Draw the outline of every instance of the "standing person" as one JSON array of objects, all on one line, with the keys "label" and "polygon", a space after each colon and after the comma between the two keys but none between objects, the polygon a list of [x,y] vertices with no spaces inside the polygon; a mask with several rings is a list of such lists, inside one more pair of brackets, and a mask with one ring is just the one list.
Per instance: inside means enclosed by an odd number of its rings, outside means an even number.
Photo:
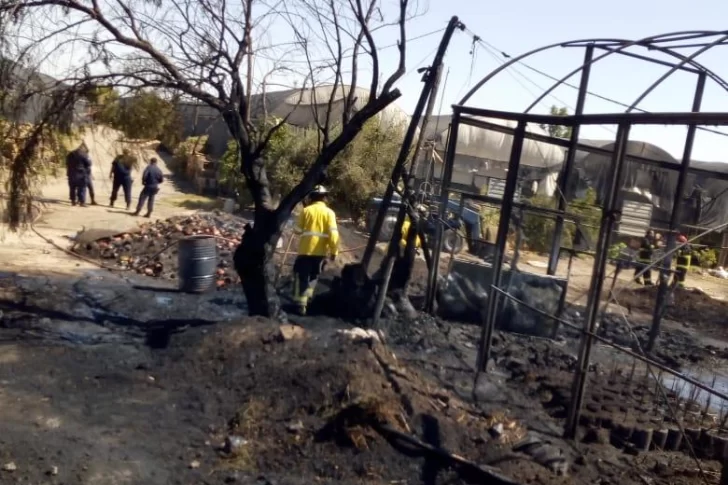
[{"label": "standing person", "polygon": [[635,281],[639,284],[643,284],[642,278],[638,274],[647,268],[643,273],[644,281],[644,285],[649,286],[653,285],[652,278],[651,279],[652,273],[649,266],[652,262],[653,253],[657,243],[654,231],[650,229],[646,231],[646,235],[642,238],[638,254],[638,263],[635,268]]},{"label": "standing person", "polygon": [[[413,226],[409,216],[406,216],[402,226],[399,248],[392,275],[390,284],[390,288],[397,289],[404,289],[410,278],[414,266],[416,255],[420,252],[421,242],[419,235],[410,234],[410,231],[417,231],[417,225]],[[425,217],[427,209],[422,205],[418,205],[415,209],[421,219]],[[407,253],[407,243],[410,236],[413,236],[414,250]]]},{"label": "standing person", "polygon": [[164,180],[163,173],[157,164],[158,160],[154,157],[149,160],[149,164],[145,169],[142,176],[142,182],[143,188],[140,194],[138,204],[134,215],[138,216],[147,200],[147,212],[144,217],[150,218],[154,207],[155,198],[159,190],[159,186]]},{"label": "standing person", "polygon": [[680,246],[677,252],[676,263],[675,282],[679,288],[684,288],[685,286],[686,277],[691,265],[692,253],[692,249],[688,243],[687,237],[681,233],[677,238],[677,242]]},{"label": "standing person", "polygon": [[88,151],[87,146],[83,143],[77,148],[69,153],[66,160],[67,166],[67,171],[69,182],[71,202],[73,206],[78,205],[84,208],[86,200],[86,191],[91,170],[91,162],[87,155]]},{"label": "standing person", "polygon": [[[86,187],[88,191],[89,196],[91,200],[91,205],[97,205],[97,202],[95,200],[95,194],[93,182],[93,177],[91,165],[89,167],[88,174],[86,180]],[[89,161],[91,163],[90,158]]]},{"label": "standing person", "polygon": [[308,301],[313,297],[318,277],[322,271],[327,257],[332,261],[336,259],[338,252],[339,235],[334,211],[328,207],[326,203],[327,189],[321,185],[317,185],[310,195],[311,203],[304,208],[300,214],[294,231],[300,235],[298,250],[298,255],[294,263],[293,271],[294,275],[294,293],[293,297],[300,315],[305,315],[307,311]]},{"label": "standing person", "polygon": [[116,157],[112,162],[111,166],[110,179],[112,179],[112,190],[110,200],[110,207],[114,207],[115,202],[117,198],[119,189],[122,188],[126,205],[126,209],[129,210],[131,203],[131,192],[132,180],[131,176],[132,162],[130,153],[128,149],[124,149],[121,155]]},{"label": "standing person", "polygon": [[67,178],[69,189],[69,199],[72,205],[76,206],[76,191],[74,178],[77,165],[77,160],[75,156],[73,156],[73,152],[69,152],[66,157]]}]

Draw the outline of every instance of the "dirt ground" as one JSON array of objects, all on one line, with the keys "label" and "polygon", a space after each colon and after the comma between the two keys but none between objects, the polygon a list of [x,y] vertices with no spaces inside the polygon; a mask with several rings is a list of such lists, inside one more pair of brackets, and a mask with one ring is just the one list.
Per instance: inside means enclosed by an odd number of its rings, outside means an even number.
[{"label": "dirt ground", "polygon": [[[436,485],[461,483],[683,485],[701,482],[696,462],[684,451],[642,450],[612,437],[622,426],[661,428],[672,424],[643,367],[630,374],[630,360],[606,346],[596,345],[589,372],[584,414],[577,441],[561,439],[575,368],[579,339],[565,331],[556,341],[496,332],[490,370],[474,382],[476,350],[481,338],[479,327],[422,316],[415,320],[385,320],[383,333],[375,336],[344,321],[321,317],[291,318],[291,327],[263,319],[240,318],[247,307],[234,283],[204,295],[184,295],[174,291],[172,254],[159,275],[104,271],[53,246],[70,247],[73,236],[131,232],[142,222],[121,211],[98,205],[81,210],[67,205],[65,180],[48,182],[43,194],[47,210],[34,226],[40,234],[5,235],[0,290],[0,484],[290,484],[335,483]],[[691,273],[689,284],[700,289],[677,290],[666,316],[660,357],[679,368],[691,364],[720,370],[727,355],[722,281]],[[654,290],[633,285],[629,274],[621,274],[617,304],[599,328],[600,335],[627,347],[647,332]],[[118,142],[110,131],[89,134],[99,203],[106,203],[111,183],[104,183]],[[155,218],[188,217],[207,204],[173,183],[163,186]],[[567,317],[578,322],[591,275],[591,259],[579,258],[572,262]],[[367,236],[342,220],[343,252],[327,276],[361,258]],[[698,428],[714,418],[691,409],[678,390],[671,391],[672,404],[685,411],[684,425]],[[707,451],[700,463],[707,483],[718,483],[718,464]],[[521,268],[545,273],[543,255],[522,254]],[[415,294],[424,290],[426,266],[418,259],[413,279]],[[278,262],[286,274],[292,261],[285,236]],[[140,238],[132,256],[140,258],[153,249]],[[83,254],[110,263],[95,246]],[[565,276],[566,259],[558,270]],[[624,317],[633,325],[625,330]]]},{"label": "dirt ground", "polygon": [[[145,161],[154,156],[159,159],[159,166],[168,178],[161,187],[154,210],[153,219],[193,213],[195,204],[200,202],[200,197],[190,194],[173,179],[163,156],[155,151],[147,144],[132,144],[123,142],[118,132],[107,128],[94,128],[84,133],[84,140],[89,148],[92,165],[93,181],[98,205],[83,208],[70,206],[66,177],[46,180],[36,204],[42,209],[40,217],[34,224],[35,232],[28,227],[20,233],[12,233],[4,226],[0,226],[0,233],[3,255],[3,266],[5,270],[31,271],[49,271],[59,274],[72,274],[80,270],[90,269],[94,266],[80,260],[68,257],[48,243],[47,238],[64,248],[70,246],[70,239],[85,230],[123,233],[134,229],[147,219],[133,217],[125,210],[121,191],[115,208],[108,207],[112,186],[109,176],[111,163],[124,147],[130,148],[139,157],[141,170]],[[132,200],[132,212],[135,207],[140,189],[140,172],[133,172]]]}]

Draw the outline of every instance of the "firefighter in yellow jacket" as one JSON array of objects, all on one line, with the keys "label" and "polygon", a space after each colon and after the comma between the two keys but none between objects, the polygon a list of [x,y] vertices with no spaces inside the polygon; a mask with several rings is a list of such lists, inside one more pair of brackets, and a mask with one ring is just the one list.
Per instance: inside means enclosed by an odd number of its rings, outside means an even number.
[{"label": "firefighter in yellow jacket", "polygon": [[328,191],[321,185],[317,185],[309,196],[311,202],[299,215],[295,231],[300,236],[298,250],[298,255],[294,263],[294,299],[301,315],[305,315],[309,301],[313,296],[317,280],[324,267],[327,257],[333,262],[338,254],[339,235],[334,211],[328,207],[325,201]]},{"label": "firefighter in yellow jacket", "polygon": [[[421,241],[419,236],[415,236],[414,243],[415,251],[409,254],[406,251],[408,237],[411,230],[416,230],[416,226],[414,228],[408,215],[403,222],[400,238],[398,255],[397,256],[394,269],[390,283],[390,288],[404,288],[410,278],[415,262],[415,254],[419,252],[421,245]],[[420,205],[415,208],[421,218],[425,216],[426,210],[424,206]]]},{"label": "firefighter in yellow jacket", "polygon": [[686,278],[691,266],[692,250],[685,235],[681,234],[677,238],[677,242],[680,246],[676,253],[676,270],[674,279],[677,286],[681,288],[685,287]]}]

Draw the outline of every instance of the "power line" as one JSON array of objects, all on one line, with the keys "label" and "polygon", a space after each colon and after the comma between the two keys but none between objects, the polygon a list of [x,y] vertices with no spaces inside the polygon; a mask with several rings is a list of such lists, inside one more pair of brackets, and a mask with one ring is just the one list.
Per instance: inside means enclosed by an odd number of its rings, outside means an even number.
[{"label": "power line", "polygon": [[[521,72],[514,66],[509,66],[506,72],[524,89],[535,98],[540,97],[522,83],[519,78],[514,75],[514,73],[518,75],[525,80],[534,86],[542,92],[546,91],[543,87]],[[481,44],[490,55],[498,62],[502,65],[506,62],[500,58],[499,54],[508,59],[510,56],[502,52],[473,32],[468,29],[468,31],[473,37],[473,43],[477,42]],[[547,95],[561,105],[575,111],[574,107],[571,104],[564,101],[552,93]],[[616,131],[605,126],[599,125],[600,128],[612,134]],[[538,103],[547,108],[551,108],[541,99]]]},{"label": "power line", "polygon": [[[305,60],[297,59],[299,60],[290,60],[292,59],[285,60],[285,63],[312,64],[331,63],[337,60],[332,57],[328,58]],[[411,42],[419,40],[444,32],[445,28],[444,27],[423,34],[406,39],[407,45]],[[271,56],[258,53],[253,53],[257,57],[275,62],[282,61]],[[377,47],[377,53],[381,52],[380,51],[400,46],[398,42],[397,43],[389,44],[381,47]],[[354,57],[354,54],[341,55],[341,59],[350,59]]]}]

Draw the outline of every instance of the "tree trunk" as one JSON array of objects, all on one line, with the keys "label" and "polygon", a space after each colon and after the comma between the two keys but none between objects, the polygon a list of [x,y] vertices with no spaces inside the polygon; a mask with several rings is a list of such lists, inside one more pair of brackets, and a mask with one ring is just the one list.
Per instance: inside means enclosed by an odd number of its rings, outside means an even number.
[{"label": "tree trunk", "polygon": [[244,294],[247,302],[249,315],[280,319],[284,320],[285,316],[275,286],[275,280],[276,270],[273,258],[276,248],[276,243],[281,233],[276,227],[276,218],[275,213],[256,214],[256,222],[253,226],[247,225],[240,244],[234,253],[234,266],[240,278]]}]

